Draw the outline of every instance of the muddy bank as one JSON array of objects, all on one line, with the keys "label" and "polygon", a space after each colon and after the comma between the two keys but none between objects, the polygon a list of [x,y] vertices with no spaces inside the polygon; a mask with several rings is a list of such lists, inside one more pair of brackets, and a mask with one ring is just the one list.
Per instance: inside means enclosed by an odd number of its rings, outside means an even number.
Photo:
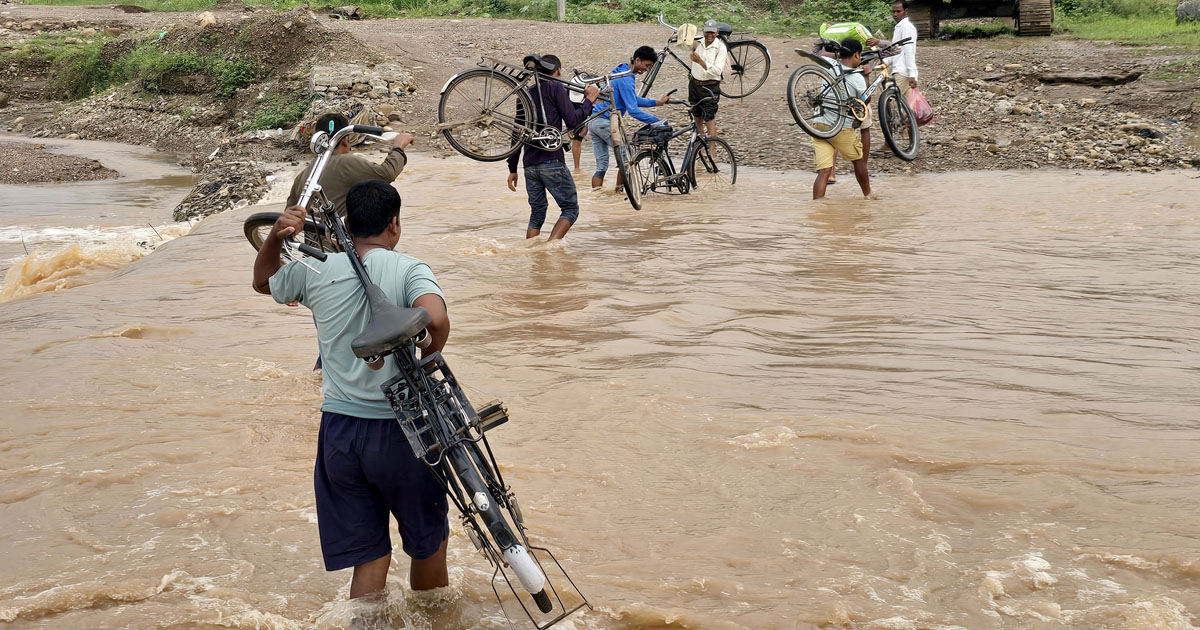
[{"label": "muddy bank", "polygon": [[4,165],[0,170],[0,184],[60,183],[111,179],[119,176],[118,172],[106,167],[98,161],[76,156],[64,155],[48,151],[44,145],[0,142],[0,164]]}]

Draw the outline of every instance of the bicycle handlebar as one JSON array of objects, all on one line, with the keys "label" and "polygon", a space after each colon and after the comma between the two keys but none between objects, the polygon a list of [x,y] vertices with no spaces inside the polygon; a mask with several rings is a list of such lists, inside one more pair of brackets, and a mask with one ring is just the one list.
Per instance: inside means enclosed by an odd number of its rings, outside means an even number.
[{"label": "bicycle handlebar", "polygon": [[678,28],[674,27],[667,23],[664,19],[664,15],[661,11],[658,16],[658,20],[659,24],[673,31],[674,32],[678,32]]}]

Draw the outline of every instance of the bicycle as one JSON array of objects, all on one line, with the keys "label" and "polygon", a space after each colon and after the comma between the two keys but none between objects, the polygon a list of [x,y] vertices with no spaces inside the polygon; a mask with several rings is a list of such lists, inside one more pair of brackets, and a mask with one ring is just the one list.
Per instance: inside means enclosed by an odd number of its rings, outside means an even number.
[{"label": "bicycle", "polygon": [[[315,132],[310,141],[310,150],[317,155],[297,203],[306,210],[307,216],[301,236],[284,239],[284,257],[287,261],[300,260],[300,254],[317,257],[322,253],[343,251],[341,242],[337,239],[334,226],[340,223],[332,203],[325,194],[319,182],[320,177],[338,142],[350,134],[360,134],[364,140],[383,141],[383,129],[376,126],[350,125],[335,133],[332,139],[326,131]],[[260,212],[249,216],[244,223],[244,235],[257,252],[261,248],[279,216],[280,212]]]},{"label": "bicycle", "polygon": [[[796,48],[795,52],[816,63],[803,65],[796,69],[789,79],[787,96],[789,108],[796,123],[810,136],[820,139],[830,139],[841,130],[847,117],[852,117],[861,123],[867,116],[867,104],[876,93],[880,93],[878,116],[885,140],[897,156],[907,161],[915,160],[919,146],[919,133],[915,114],[902,96],[896,81],[884,63],[880,74],[869,86],[861,99],[849,97],[845,82],[848,75],[864,72],[860,69],[842,73],[836,61]],[[909,43],[906,37],[881,50],[862,53],[863,65],[880,60],[887,52]],[[842,49],[840,43],[828,40],[822,43],[828,52],[840,53]],[[836,77],[830,73],[836,67],[839,71]]]},{"label": "bicycle", "polygon": [[[731,98],[743,98],[751,94],[764,84],[770,70],[771,62],[770,53],[764,44],[752,39],[741,39],[730,41],[730,37],[747,35],[743,33],[734,33],[729,24],[721,23],[719,35],[726,44],[729,57],[728,75],[722,80],[718,87],[721,95]],[[668,24],[660,12],[658,19],[659,24],[671,30],[672,35],[658,52],[657,60],[646,73],[639,96],[647,97],[658,74],[668,55],[674,59],[690,74],[691,66],[671,49],[671,44],[676,43],[679,29]]]},{"label": "bicycle", "polygon": [[[737,167],[735,155],[727,142],[720,138],[700,136],[694,118],[687,126],[677,130],[656,128],[647,126],[637,132],[634,137],[642,148],[633,160],[633,169],[643,180],[643,193],[652,192],[667,194],[688,194],[692,188],[701,188],[705,190],[728,190],[736,183]],[[677,170],[668,149],[670,140],[689,134],[689,141],[680,165],[687,168],[684,172]],[[706,99],[697,103],[684,105],[690,111]]]},{"label": "bicycle", "polygon": [[[544,150],[555,151],[569,141],[569,130],[557,129],[536,121],[546,120],[544,106],[539,100],[537,111],[528,92],[531,86],[541,93],[541,83],[548,81],[558,82],[571,92],[582,93],[587,85],[595,85],[603,90],[611,80],[623,75],[587,75],[576,71],[574,82],[550,76],[555,68],[536,55],[529,55],[517,66],[486,57],[479,62],[478,67],[454,75],[443,86],[438,108],[438,127],[449,144],[464,156],[479,161],[497,161],[509,157],[525,143]],[[641,209],[640,181],[629,170],[630,156],[623,154],[621,148],[630,146],[621,115],[610,108],[591,114],[581,125],[603,115],[610,116],[613,141],[618,167],[625,182],[637,182],[639,186],[626,186],[627,197],[634,209]],[[611,103],[611,98],[602,94],[597,101]],[[534,112],[533,121],[528,120],[527,112]]]},{"label": "bicycle", "polygon": [[[590,604],[549,549],[529,543],[523,514],[512,489],[503,478],[485,433],[509,421],[506,407],[500,401],[491,401],[477,411],[471,404],[440,352],[418,353],[429,345],[429,316],[423,308],[405,308],[392,303],[368,275],[347,230],[320,189],[319,179],[331,151],[320,151],[301,198],[301,206],[315,198],[323,212],[323,224],[341,252],[346,252],[367,298],[370,315],[365,329],[351,343],[353,353],[374,369],[381,369],[390,356],[399,373],[381,387],[414,454],[429,467],[459,512],[466,535],[493,568],[491,585],[510,628],[516,630],[498,585],[501,578],[536,629],[544,630]],[[314,138],[313,146],[335,147],[345,136],[355,132],[377,140],[382,128],[354,124],[341,129],[330,138]],[[555,565],[569,585],[570,591],[560,591],[549,578],[539,554]],[[325,261],[330,253],[302,244],[294,246],[317,260]],[[581,601],[569,608],[562,597],[572,593]],[[530,599],[542,616],[540,622],[526,601]],[[526,597],[519,593],[508,571],[512,572]],[[247,237],[257,249],[261,247],[247,228]]]}]

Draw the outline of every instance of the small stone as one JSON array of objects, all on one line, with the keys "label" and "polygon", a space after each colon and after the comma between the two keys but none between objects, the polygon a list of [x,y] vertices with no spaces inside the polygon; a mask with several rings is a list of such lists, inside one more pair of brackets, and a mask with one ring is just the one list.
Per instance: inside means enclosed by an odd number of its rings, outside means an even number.
[{"label": "small stone", "polygon": [[119,36],[124,33],[124,29],[120,27],[114,27],[109,27],[105,29],[105,33],[112,36]]},{"label": "small stone", "polygon": [[1006,116],[1010,114],[1014,111],[1014,107],[1012,103],[1006,100],[1001,100],[996,103],[994,107],[994,112],[999,116]]},{"label": "small stone", "polygon": [[1080,98],[1079,105],[1083,107],[1088,107],[1095,106],[1097,103],[1096,99],[1086,98]]},{"label": "small stone", "polygon": [[201,13],[197,20],[197,24],[202,27],[210,25],[216,24],[217,20],[215,15],[210,11],[206,11]]},{"label": "small stone", "polygon": [[84,37],[90,37],[94,36],[97,32],[95,28],[88,27],[90,28],[85,28],[80,31],[80,35]]},{"label": "small stone", "polygon": [[68,37],[63,40],[65,44],[82,44],[84,43],[82,39],[75,37]]},{"label": "small stone", "polygon": [[80,139],[80,135],[76,133],[72,133],[65,136],[65,139],[70,140],[78,140]]},{"label": "small stone", "polygon": [[24,116],[20,116],[13,120],[12,122],[15,126],[24,122],[25,118]]},{"label": "small stone", "polygon": [[1011,111],[1013,114],[1024,115],[1029,115],[1033,114],[1034,110],[1027,106],[1021,105],[1013,106]]},{"label": "small stone", "polygon": [[386,104],[375,105],[375,110],[379,115],[387,117],[394,111],[394,106]]},{"label": "small stone", "polygon": [[1025,66],[1020,63],[1014,63],[1010,64],[1007,64],[1002,67],[1006,71],[1015,71],[1020,70]]},{"label": "small stone", "polygon": [[0,91],[0,108],[8,106],[9,101],[9,96],[7,93]]},{"label": "small stone", "polygon": [[994,84],[987,87],[988,91],[994,94],[999,95],[1007,95],[1008,91],[1006,87],[998,84]]}]

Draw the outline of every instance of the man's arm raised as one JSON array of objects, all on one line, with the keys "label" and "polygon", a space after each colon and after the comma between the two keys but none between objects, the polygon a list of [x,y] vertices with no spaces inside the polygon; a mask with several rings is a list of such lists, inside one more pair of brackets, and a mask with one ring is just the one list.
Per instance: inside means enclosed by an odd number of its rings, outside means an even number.
[{"label": "man's arm raised", "polygon": [[281,258],[283,246],[283,239],[291,235],[302,231],[306,214],[304,208],[297,206],[293,206],[286,209],[281,215],[268,235],[255,260],[253,271],[253,287],[256,292],[270,295],[270,278],[282,267]]}]

